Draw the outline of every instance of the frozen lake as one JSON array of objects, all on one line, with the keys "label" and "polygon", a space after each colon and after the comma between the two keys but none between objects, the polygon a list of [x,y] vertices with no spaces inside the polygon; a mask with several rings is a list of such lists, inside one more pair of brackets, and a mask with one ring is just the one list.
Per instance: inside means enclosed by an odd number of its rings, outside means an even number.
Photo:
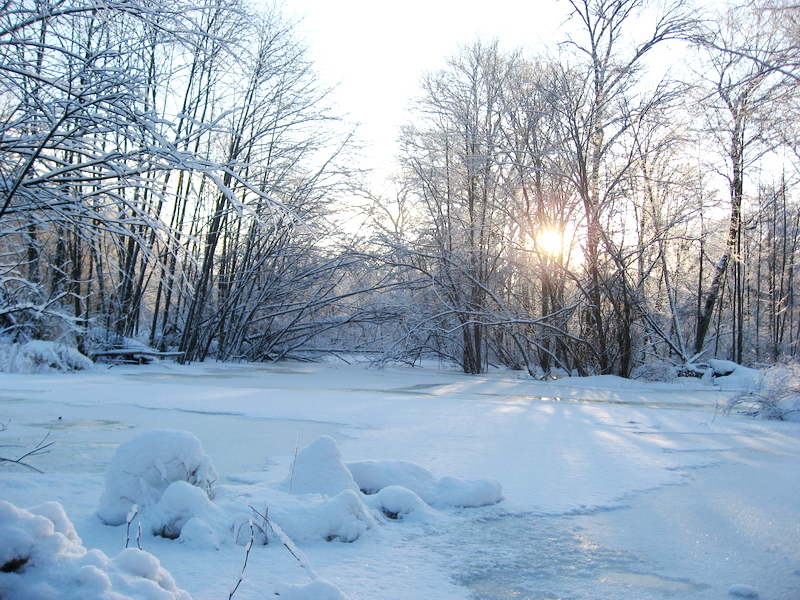
[{"label": "frozen lake", "polygon": [[[727,393],[692,382],[688,384],[645,384],[609,378],[536,382],[507,372],[474,377],[432,369],[368,370],[358,366],[290,364],[124,367],[91,374],[36,376],[0,375],[0,416],[5,455],[33,446],[47,434],[51,452],[29,460],[44,476],[7,464],[0,465],[0,498],[25,507],[49,500],[61,501],[87,547],[96,547],[113,557],[121,535],[92,516],[102,488],[102,476],[118,444],[149,429],[183,429],[198,437],[220,473],[219,485],[240,486],[281,481],[288,473],[297,444],[302,448],[322,434],[336,439],[345,460],[404,460],[420,465],[439,476],[495,479],[501,483],[505,499],[497,505],[471,509],[439,509],[424,522],[390,522],[352,544],[320,543],[302,547],[318,571],[352,599],[393,600],[419,598],[493,600],[690,598],[700,600],[728,597],[732,585],[752,585],[764,599],[787,600],[800,596],[800,425],[721,416],[714,409]],[[242,559],[240,548],[224,544],[215,552],[153,537],[146,544],[194,599],[222,598]],[[303,578],[275,547],[245,581],[236,598],[256,598],[272,581]]]}]

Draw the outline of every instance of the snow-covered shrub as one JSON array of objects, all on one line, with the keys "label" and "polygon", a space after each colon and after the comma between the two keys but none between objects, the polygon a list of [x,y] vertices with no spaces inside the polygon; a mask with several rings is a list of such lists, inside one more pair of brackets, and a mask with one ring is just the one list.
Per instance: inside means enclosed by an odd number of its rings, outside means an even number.
[{"label": "snow-covered shrub", "polygon": [[0,345],[0,370],[4,372],[27,374],[33,374],[57,371],[58,372],[66,372],[93,369],[93,362],[74,348],[61,343],[47,341],[35,340],[20,344],[15,343]]},{"label": "snow-covered shrub", "polygon": [[437,478],[429,471],[414,463],[403,461],[368,461],[350,462],[346,464],[358,486],[364,493],[374,494],[389,486],[400,486],[411,490],[425,502],[432,506],[475,507],[494,504],[502,500],[502,488],[498,482],[484,479],[462,480],[451,477]]},{"label": "snow-covered shrub", "polygon": [[324,435],[319,437],[299,452],[296,459],[293,470],[287,478],[285,485],[290,487],[293,494],[318,494],[329,497],[335,496],[344,490],[351,490],[357,493],[359,489],[350,472],[342,461],[342,455],[335,440],[329,436]]},{"label": "snow-covered shrub", "polygon": [[0,598],[19,600],[40,600],[44,599],[75,600],[191,600],[189,594],[177,587],[174,580],[154,556],[137,549],[126,549],[112,560],[99,550],[86,550],[60,504],[51,502],[26,510],[0,500]]},{"label": "snow-covered shrub", "polygon": [[633,370],[632,377],[634,379],[655,382],[672,382],[676,380],[677,376],[676,368],[671,364],[665,361],[654,361],[640,365]]},{"label": "snow-covered shrub", "polygon": [[118,446],[105,476],[105,488],[100,500],[97,515],[107,525],[120,525],[126,522],[127,514],[135,503],[143,513],[148,513],[159,501],[167,488],[174,482],[182,481],[198,487],[206,495],[217,476],[210,459],[204,452],[201,442],[189,432],[174,430],[150,430]]},{"label": "snow-covered shrub", "polygon": [[756,389],[751,389],[741,392],[729,400],[724,407],[723,412],[728,415],[735,409],[741,409],[744,414],[763,418],[794,421],[800,421],[800,364],[790,363],[769,368],[761,373]]}]

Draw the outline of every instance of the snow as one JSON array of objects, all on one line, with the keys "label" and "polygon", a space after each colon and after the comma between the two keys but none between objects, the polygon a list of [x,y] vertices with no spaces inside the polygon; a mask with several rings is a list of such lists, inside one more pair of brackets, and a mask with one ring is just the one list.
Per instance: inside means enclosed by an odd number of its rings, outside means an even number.
[{"label": "snow", "polygon": [[21,509],[5,501],[0,502],[0,597],[18,600],[104,600],[112,597],[116,600],[189,600],[189,594],[177,587],[173,578],[160,564],[156,557],[146,552],[131,548],[122,550],[116,558],[110,559],[100,550],[87,551],[60,504],[49,502],[27,510]]},{"label": "snow", "polygon": [[[778,600],[800,597],[800,424],[720,414],[719,409],[737,390],[731,380],[652,382],[605,376],[540,382],[503,371],[474,377],[432,368],[375,370],[340,364],[224,365],[163,363],[66,374],[0,375],[1,456],[20,456],[50,432],[50,453],[25,459],[43,473],[0,462],[1,523],[0,561],[9,562],[5,553],[42,555],[48,570],[0,573],[0,597],[111,597],[110,589],[124,597],[147,598],[150,592],[199,600],[226,597],[242,574],[234,598],[339,598],[380,600],[537,598],[550,597],[630,599],[754,597]],[[14,522],[31,524],[24,535]],[[78,596],[78,572],[86,593]]]},{"label": "snow", "polygon": [[[96,514],[108,525],[122,525],[134,504],[141,510],[147,510],[158,503],[168,488],[175,482],[185,482],[208,489],[217,476],[210,459],[204,452],[201,442],[189,432],[168,430],[152,430],[143,433],[119,446],[112,459],[105,477],[105,488]],[[174,491],[170,499],[176,496]]]}]

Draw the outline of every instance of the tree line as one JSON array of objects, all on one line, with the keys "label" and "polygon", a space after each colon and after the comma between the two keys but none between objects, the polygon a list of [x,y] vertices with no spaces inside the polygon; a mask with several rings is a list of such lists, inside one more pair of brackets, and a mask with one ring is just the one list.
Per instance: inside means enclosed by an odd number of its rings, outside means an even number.
[{"label": "tree line", "polygon": [[[352,127],[336,114],[328,89],[320,84],[295,23],[274,4],[256,10],[241,0],[105,0],[9,0],[0,9],[0,321],[6,343],[45,338],[75,346],[87,354],[134,339],[187,360],[273,360],[341,352],[412,363],[432,357],[475,374],[497,365],[536,374],[554,371],[631,375],[653,363],[691,366],[713,357],[751,362],[786,360],[799,352],[800,308],[794,297],[800,215],[794,191],[797,169],[798,8],[771,0],[721,7],[709,15],[682,1],[654,4],[644,0],[569,0],[564,43],[552,48],[505,50],[499,41],[478,40],[460,47],[439,71],[425,74],[399,139],[399,159],[391,193],[370,191],[362,181]],[[359,231],[341,223],[361,205]]]}]

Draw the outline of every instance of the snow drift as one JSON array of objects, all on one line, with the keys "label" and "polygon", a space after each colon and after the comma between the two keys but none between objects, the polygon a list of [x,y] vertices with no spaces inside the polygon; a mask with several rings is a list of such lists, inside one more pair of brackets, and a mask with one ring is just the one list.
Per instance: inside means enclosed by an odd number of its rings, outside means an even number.
[{"label": "snow drift", "polygon": [[440,507],[477,507],[495,504],[503,499],[501,486],[498,482],[484,479],[461,480],[451,477],[436,478],[431,472],[416,464],[404,461],[382,461],[368,460],[347,463],[347,467],[361,490],[367,494],[375,494],[390,486],[400,486],[411,491],[429,505]]}]

